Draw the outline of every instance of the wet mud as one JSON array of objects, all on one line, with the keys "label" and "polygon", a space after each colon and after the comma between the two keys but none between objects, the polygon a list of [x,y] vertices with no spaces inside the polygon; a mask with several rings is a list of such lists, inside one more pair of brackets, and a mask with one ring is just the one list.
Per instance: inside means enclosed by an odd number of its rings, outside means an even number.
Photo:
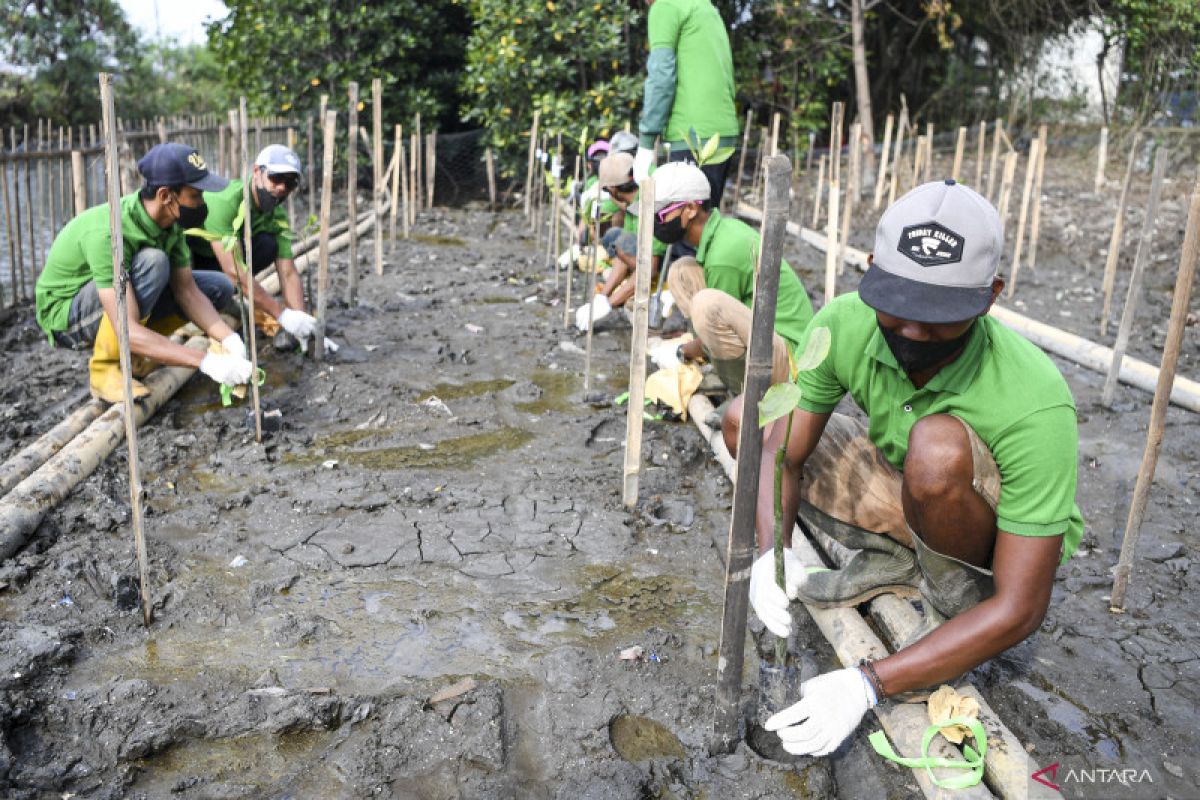
[{"label": "wet mud", "polygon": [[[756,621],[750,622],[744,698],[751,740],[729,755],[709,754],[731,487],[689,423],[647,423],[639,509],[628,512],[619,502],[625,408],[584,400],[579,334],[565,326],[553,278],[519,214],[438,210],[420,215],[420,239],[397,241],[382,278],[372,274],[366,242],[357,303],[345,303],[345,252],[335,255],[330,334],[344,347],[322,364],[264,346],[264,407],[282,412],[282,430],[255,445],[243,405],[223,409],[209,381],[195,377],[143,428],[141,437],[154,626],[143,630],[138,610],[123,447],[49,515],[23,551],[0,567],[0,796],[9,797],[162,798],[812,798],[911,797],[918,793],[911,772],[880,760],[866,742],[872,719],[830,759],[785,759],[761,742],[759,658],[773,646]],[[1096,405],[1102,377],[1059,361],[1080,405],[1080,502],[1089,526],[1079,555],[1059,571],[1051,613],[1037,635],[971,675],[1041,766],[1146,770],[1153,782],[1127,786],[1062,784],[1070,797],[1194,797],[1199,640],[1190,606],[1193,508],[1200,485],[1196,417],[1173,408],[1126,615],[1111,615],[1106,602],[1149,415],[1149,395],[1122,386],[1116,412]],[[26,313],[0,328],[5,353],[0,454],[6,457],[82,401],[86,354],[49,350]],[[596,335],[592,390],[615,396],[626,388],[629,327],[618,318]],[[1077,284],[1068,247],[1047,235],[1044,264],[1019,294],[1029,304]],[[795,643],[802,678],[839,666],[813,624],[800,612]],[[787,256],[816,291],[824,258],[791,242]],[[1055,229],[1052,199],[1042,229]]]}]

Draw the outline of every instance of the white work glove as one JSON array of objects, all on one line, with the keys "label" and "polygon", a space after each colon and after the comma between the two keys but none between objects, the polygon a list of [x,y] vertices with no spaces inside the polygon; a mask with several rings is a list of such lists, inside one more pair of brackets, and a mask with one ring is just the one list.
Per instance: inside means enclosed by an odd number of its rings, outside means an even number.
[{"label": "white work glove", "polygon": [[200,371],[219,383],[231,386],[246,384],[250,379],[253,370],[251,362],[244,357],[226,354],[207,353],[199,366]]},{"label": "white work glove", "polygon": [[634,179],[639,183],[650,174],[650,169],[656,165],[656,157],[654,149],[639,147],[634,159],[633,170]]},{"label": "white work glove", "polygon": [[775,574],[775,559],[774,550],[769,550],[758,558],[752,566],[749,591],[749,600],[754,611],[770,632],[783,639],[790,635],[792,622],[789,607],[790,599],[794,599],[807,574],[804,566],[790,547],[784,547],[784,559],[786,592],[777,585]]},{"label": "white work glove", "polygon": [[[336,353],[341,347],[333,340],[327,337],[323,337],[324,352],[331,353]],[[300,339],[299,342],[302,354],[307,354],[308,350],[308,339]]]},{"label": "white work glove", "polygon": [[239,334],[235,332],[221,340],[221,344],[227,354],[243,359],[246,359],[248,355],[247,349]]},{"label": "white work glove", "polygon": [[867,710],[877,705],[877,698],[865,675],[855,666],[817,676],[803,683],[800,688],[802,700],[772,716],[765,723],[765,730],[777,732],[785,750],[796,755],[824,756],[834,751],[856,728]]},{"label": "white work glove", "polygon": [[312,316],[304,312],[289,308],[285,308],[278,318],[278,322],[287,332],[297,339],[303,340],[312,336],[318,321]]},{"label": "white work glove", "polygon": [[[601,294],[597,294],[592,301],[592,321],[595,322],[605,317],[612,311],[612,307],[607,296]],[[588,314],[589,304],[585,303],[576,310],[575,315],[575,323],[578,330],[585,331],[588,329]]]},{"label": "white work glove", "polygon": [[650,360],[660,369],[669,370],[679,366],[682,363],[677,354],[679,345],[673,342],[667,342],[657,346],[649,352]]}]

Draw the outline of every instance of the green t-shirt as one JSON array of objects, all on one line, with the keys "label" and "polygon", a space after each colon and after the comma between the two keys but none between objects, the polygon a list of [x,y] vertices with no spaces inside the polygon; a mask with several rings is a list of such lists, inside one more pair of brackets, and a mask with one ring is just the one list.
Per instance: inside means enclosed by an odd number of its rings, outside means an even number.
[{"label": "green t-shirt", "polygon": [[[243,181],[239,179],[232,179],[226,188],[218,192],[203,192],[204,200],[209,209],[203,226],[205,230],[223,236],[234,234],[232,226],[241,204]],[[275,235],[277,246],[277,259],[292,259],[291,232],[284,203],[279,204],[268,214],[260,212],[251,198],[251,234],[269,233]],[[209,257],[213,254],[211,243],[198,237],[191,237],[190,243],[197,254]]]},{"label": "green t-shirt", "polygon": [[[601,199],[600,212],[600,221],[603,222],[610,219],[615,212],[619,210],[619,207],[606,190],[600,190],[598,195]],[[581,218],[590,222],[592,211],[593,200],[589,198],[583,204],[581,208]],[[585,184],[584,191],[590,191],[598,182],[597,176],[590,176]]]},{"label": "green t-shirt", "polygon": [[[113,288],[113,272],[109,218],[109,205],[105,203],[86,210],[67,223],[56,237],[46,257],[46,263],[36,283],[36,315],[38,323],[54,344],[53,332],[67,330],[70,305],[75,296],[90,281],[95,281],[97,288]],[[176,224],[162,230],[149,216],[137,192],[120,198],[125,270],[130,269],[134,255],[143,248],[155,248],[165,251],[172,267],[190,267],[192,259],[181,230]]]},{"label": "green t-shirt", "polygon": [[639,123],[639,132],[643,146],[651,146],[655,135],[659,134],[675,149],[682,148],[689,130],[694,127],[703,141],[718,133],[730,144],[740,131],[735,106],[734,66],[728,35],[724,22],[710,0],[657,0],[650,8],[648,16],[649,54],[644,92],[643,113]]},{"label": "green t-shirt", "polygon": [[1075,551],[1083,534],[1083,520],[1076,503],[1078,428],[1074,402],[1066,382],[1049,358],[1031,343],[987,315],[978,319],[960,357],[939,371],[927,385],[917,390],[894,358],[879,330],[875,311],[860,300],[856,292],[836,297],[815,316],[811,328],[828,327],[832,341],[828,357],[815,369],[800,373],[798,381],[803,394],[799,407],[815,413],[831,412],[847,391],[869,418],[869,437],[893,466],[902,470],[912,427],[919,418],[934,414],[951,414],[970,424],[990,450],[1001,473],[1001,493],[996,512],[998,529],[1024,537],[1063,535],[1062,561]]},{"label": "green t-shirt", "polygon": [[[705,225],[695,257],[703,269],[706,287],[725,292],[750,308],[752,303],[757,256],[760,245],[760,234],[739,220],[722,216],[719,211],[714,209]],[[813,316],[811,301],[800,279],[787,262],[781,264],[774,329],[793,349],[801,339]]]},{"label": "green t-shirt", "polygon": [[[625,211],[622,224],[622,229],[636,235],[639,228],[639,223],[637,213],[640,201],[640,191],[629,204]],[[652,238],[652,255],[661,257],[667,252],[667,246],[658,240]]]}]

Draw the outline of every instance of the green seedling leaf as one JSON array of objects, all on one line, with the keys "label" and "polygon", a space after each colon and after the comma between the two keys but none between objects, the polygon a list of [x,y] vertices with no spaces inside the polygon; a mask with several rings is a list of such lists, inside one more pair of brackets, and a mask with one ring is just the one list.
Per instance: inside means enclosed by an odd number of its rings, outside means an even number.
[{"label": "green seedling leaf", "polygon": [[222,249],[227,252],[231,252],[239,245],[238,236],[231,234],[221,237],[220,242]]},{"label": "green seedling leaf", "polygon": [[236,231],[241,228],[245,219],[245,205],[243,201],[239,206],[231,225],[232,230]]},{"label": "green seedling leaf", "polygon": [[189,228],[184,231],[185,235],[203,239],[210,242],[215,242],[221,239],[220,235],[201,228]]},{"label": "green seedling leaf", "polygon": [[774,385],[770,387],[759,404],[759,426],[763,427],[771,422],[788,414],[794,409],[801,398],[801,392],[800,387],[793,383],[788,382]]},{"label": "green seedling leaf", "polygon": [[722,148],[718,148],[710,158],[706,160],[705,165],[713,165],[723,163],[731,158],[735,151],[735,147],[726,147]]},{"label": "green seedling leaf", "polygon": [[797,360],[794,366],[794,371],[797,372],[810,370],[818,366],[827,356],[831,347],[831,334],[829,328],[820,326],[810,330],[804,350]]},{"label": "green seedling leaf", "polygon": [[719,134],[714,134],[704,145],[701,151],[699,161],[701,165],[708,163],[718,149],[720,137]]}]

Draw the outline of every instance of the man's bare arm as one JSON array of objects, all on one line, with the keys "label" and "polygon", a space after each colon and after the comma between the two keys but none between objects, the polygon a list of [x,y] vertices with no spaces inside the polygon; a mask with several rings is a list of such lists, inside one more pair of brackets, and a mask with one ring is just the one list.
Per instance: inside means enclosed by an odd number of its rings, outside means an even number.
[{"label": "man's bare arm", "polygon": [[[132,287],[127,288],[127,312],[130,346],[131,353],[153,359],[165,364],[197,368],[205,353],[180,345],[141,324],[141,311],[138,306]],[[115,288],[98,288],[98,296],[105,313],[111,324],[117,329],[118,312]]]}]

